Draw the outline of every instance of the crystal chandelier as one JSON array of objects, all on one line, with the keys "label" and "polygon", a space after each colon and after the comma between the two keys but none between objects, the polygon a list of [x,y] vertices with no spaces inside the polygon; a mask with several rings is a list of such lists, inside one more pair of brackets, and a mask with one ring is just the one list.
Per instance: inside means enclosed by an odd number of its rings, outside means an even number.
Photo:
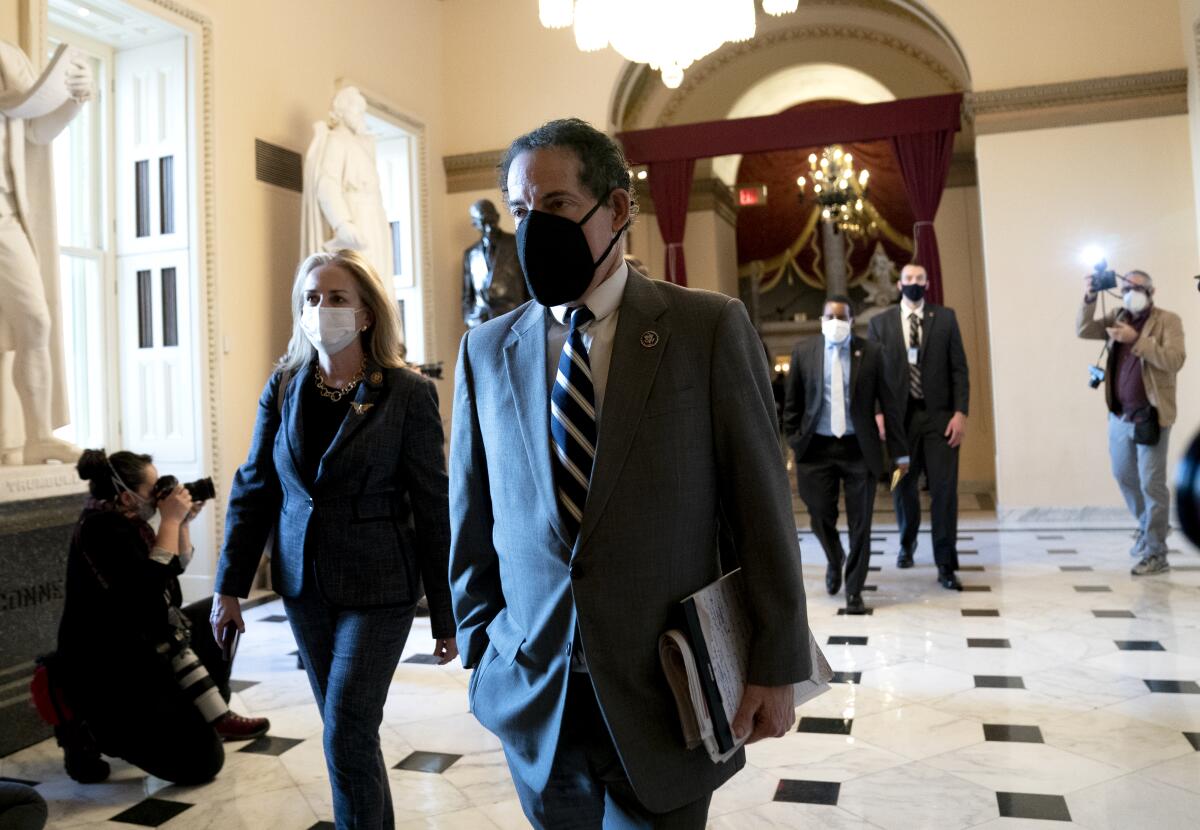
[{"label": "crystal chandelier", "polygon": [[[725,43],[752,39],[756,31],[755,0],[539,0],[539,20],[545,28],[564,28],[573,25],[577,47],[583,51],[596,51],[610,46],[629,61],[648,64],[652,69],[660,71],[663,82],[670,89],[681,85],[684,71],[694,62],[716,50]],[[763,11],[778,16],[797,10],[799,0],[762,0]]]},{"label": "crystal chandelier", "polygon": [[819,156],[814,153],[808,156],[810,172],[797,178],[801,200],[809,189],[822,211],[822,219],[833,223],[838,230],[851,237],[860,238],[877,235],[878,227],[866,202],[869,176],[868,169],[855,170],[853,155],[836,144],[824,149]]}]

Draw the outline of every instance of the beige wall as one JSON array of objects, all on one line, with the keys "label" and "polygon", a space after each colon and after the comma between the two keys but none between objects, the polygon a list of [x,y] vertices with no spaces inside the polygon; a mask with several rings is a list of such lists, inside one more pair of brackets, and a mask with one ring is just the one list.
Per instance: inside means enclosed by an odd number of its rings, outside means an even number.
[{"label": "beige wall", "polygon": [[[371,90],[399,110],[428,125],[428,174],[434,248],[444,243],[442,154],[444,141],[441,87],[443,5],[435,0],[356,0],[356,14],[347,14],[345,4],[334,0],[306,0],[301,14],[290,0],[209,0],[192,6],[212,19],[214,36],[217,287],[220,331],[224,348],[219,373],[223,475],[227,484],[247,451],[258,396],[274,359],[283,352],[290,332],[289,290],[298,252],[299,194],[255,181],[254,138],[258,137],[303,153],[312,135],[312,123],[324,117],[340,76]],[[447,314],[440,306],[434,310],[439,320]],[[448,383],[442,397],[449,398]]]},{"label": "beige wall", "polygon": [[1179,39],[1180,0],[1002,0],[925,0],[924,4],[939,16],[965,52],[975,91],[1180,68],[1185,62]]},{"label": "beige wall", "polygon": [[[684,252],[689,287],[721,292],[733,296],[737,296],[737,273],[736,228],[713,210],[688,211],[685,229]],[[645,264],[650,276],[664,279],[665,249],[654,214],[640,216],[631,231],[628,250]]]},{"label": "beige wall", "polygon": [[[1182,315],[1186,332],[1200,332],[1200,306],[1191,277],[1196,271],[1196,212],[1193,198],[1187,117],[1175,117],[980,137],[977,143],[996,419],[998,500],[1002,507],[1120,505],[1120,498],[1109,471],[1103,393],[1086,387],[1086,365],[1096,359],[1101,344],[1074,338],[1074,317],[1081,299],[1084,268],[1078,261],[1079,251],[1090,242],[1105,246],[1115,269],[1143,268],[1156,278],[1158,304]],[[1200,420],[1200,386],[1188,380],[1195,372],[1185,366],[1179,385],[1179,425],[1170,442],[1173,464]]]}]

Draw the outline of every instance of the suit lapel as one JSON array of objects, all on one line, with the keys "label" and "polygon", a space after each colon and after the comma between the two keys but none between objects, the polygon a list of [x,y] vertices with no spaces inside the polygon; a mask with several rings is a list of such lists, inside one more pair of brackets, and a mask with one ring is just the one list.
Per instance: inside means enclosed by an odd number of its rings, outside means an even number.
[{"label": "suit lapel", "polygon": [[817,335],[812,338],[810,361],[812,371],[807,373],[808,381],[807,400],[812,403],[813,420],[811,425],[814,430],[824,404],[824,378],[826,350],[823,336]]},{"label": "suit lapel", "polygon": [[364,370],[364,379],[358,386],[353,403],[320,462],[315,481],[319,482],[330,463],[330,459],[345,446],[356,433],[369,421],[377,417],[375,410],[379,398],[384,389],[384,374],[380,367],[369,359]]},{"label": "suit lapel", "polygon": [[924,309],[922,325],[922,335],[919,356],[919,361],[923,367],[928,344],[936,324],[936,316],[935,311],[927,302]]},{"label": "suit lapel", "polygon": [[[604,400],[600,415],[597,451],[576,552],[581,549],[596,526],[622,470],[632,441],[640,422],[645,404],[669,340],[670,329],[660,318],[668,308],[649,279],[631,270],[625,289],[614,339]],[[651,331],[657,336],[652,345],[644,345],[643,335]]]},{"label": "suit lapel", "polygon": [[535,302],[530,304],[512,329],[509,340],[504,347],[505,364],[513,397],[517,420],[534,483],[555,531],[566,547],[572,546],[561,523],[551,467],[550,403],[547,381],[547,358],[545,324],[546,308]]},{"label": "suit lapel", "polygon": [[848,410],[851,408],[858,395],[859,389],[860,373],[863,351],[863,344],[860,338],[852,336],[849,346],[851,350],[850,357],[850,394],[847,403]]}]

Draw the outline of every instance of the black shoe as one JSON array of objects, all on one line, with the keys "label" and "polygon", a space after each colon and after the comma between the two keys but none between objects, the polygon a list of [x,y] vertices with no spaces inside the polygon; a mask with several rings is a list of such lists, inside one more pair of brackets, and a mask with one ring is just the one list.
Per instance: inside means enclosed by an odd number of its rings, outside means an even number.
[{"label": "black shoe", "polygon": [[949,590],[962,591],[963,589],[962,585],[953,572],[940,573],[938,580],[941,586]]},{"label": "black shoe", "polygon": [[830,595],[836,595],[839,591],[842,585],[842,575],[841,568],[831,563],[827,565],[825,580],[827,591]]},{"label": "black shoe", "polygon": [[89,730],[81,721],[76,720],[54,727],[57,741],[64,751],[64,766],[67,773],[73,780],[83,784],[103,783],[109,776],[111,771],[109,764],[102,759]]},{"label": "black shoe", "polygon": [[913,552],[902,548],[897,558],[897,568],[905,569],[913,567]]},{"label": "black shoe", "polygon": [[864,615],[867,610],[863,602],[860,594],[847,594],[846,615]]}]

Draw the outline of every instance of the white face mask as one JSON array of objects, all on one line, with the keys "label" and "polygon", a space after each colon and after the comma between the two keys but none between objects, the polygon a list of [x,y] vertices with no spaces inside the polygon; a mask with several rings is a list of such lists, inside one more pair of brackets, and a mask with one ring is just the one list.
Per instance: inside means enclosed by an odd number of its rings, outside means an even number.
[{"label": "white face mask", "polygon": [[1126,310],[1135,315],[1139,314],[1147,308],[1149,304],[1149,298],[1144,292],[1136,290],[1131,290],[1123,294],[1123,304]]},{"label": "white face mask", "polygon": [[303,331],[315,349],[327,355],[334,355],[346,348],[359,334],[355,316],[358,309],[334,308],[306,305],[303,309],[300,323]]},{"label": "white face mask", "polygon": [[822,332],[827,342],[839,344],[845,341],[851,332],[851,324],[847,321],[835,318],[833,319],[823,319],[821,324]]}]

